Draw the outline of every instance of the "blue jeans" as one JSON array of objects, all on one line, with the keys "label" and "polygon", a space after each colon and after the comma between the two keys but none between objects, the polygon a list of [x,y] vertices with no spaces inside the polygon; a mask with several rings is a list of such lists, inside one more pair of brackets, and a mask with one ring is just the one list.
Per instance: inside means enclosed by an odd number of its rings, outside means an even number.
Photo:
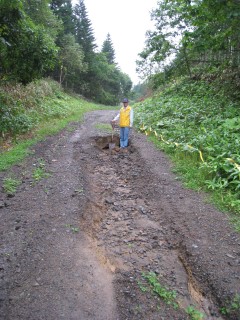
[{"label": "blue jeans", "polygon": [[127,147],[128,145],[129,134],[130,128],[128,127],[120,127],[120,147],[123,148]]}]

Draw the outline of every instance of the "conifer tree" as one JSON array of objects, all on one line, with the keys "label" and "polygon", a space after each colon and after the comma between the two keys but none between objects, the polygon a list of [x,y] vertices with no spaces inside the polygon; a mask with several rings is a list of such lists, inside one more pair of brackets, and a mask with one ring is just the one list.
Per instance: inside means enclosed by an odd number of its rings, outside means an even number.
[{"label": "conifer tree", "polygon": [[64,34],[70,34],[68,33],[74,34],[74,23],[73,10],[71,0],[52,0],[50,6],[56,16],[62,21],[64,30]]},{"label": "conifer tree", "polygon": [[78,88],[83,88],[80,93],[84,95],[89,98],[93,98],[96,88],[96,54],[94,50],[97,47],[95,43],[95,39],[92,28],[90,19],[88,18],[88,14],[83,0],[79,0],[79,3],[75,5],[74,9],[75,29],[75,35],[76,41],[82,49],[84,54],[84,62],[87,67],[87,73],[83,73],[79,74],[79,81]]},{"label": "conifer tree", "polygon": [[108,32],[106,40],[103,43],[102,49],[101,52],[105,54],[108,62],[110,64],[115,64],[115,52],[111,38],[109,33]]},{"label": "conifer tree", "polygon": [[96,49],[95,39],[92,28],[90,19],[88,18],[88,14],[83,0],[79,0],[79,4],[76,4],[74,9],[75,23],[75,30],[76,40],[77,42],[82,48],[86,58],[87,63],[91,62],[92,57],[94,52],[95,47]]}]

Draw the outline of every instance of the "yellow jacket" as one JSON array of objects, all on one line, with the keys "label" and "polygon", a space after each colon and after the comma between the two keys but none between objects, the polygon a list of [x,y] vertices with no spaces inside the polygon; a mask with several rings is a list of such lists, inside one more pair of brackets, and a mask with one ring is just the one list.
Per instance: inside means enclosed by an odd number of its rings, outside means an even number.
[{"label": "yellow jacket", "polygon": [[131,114],[132,112],[132,108],[129,106],[125,107],[127,108],[122,107],[120,110],[120,127],[128,127],[132,126],[132,118],[131,120],[132,116]]}]

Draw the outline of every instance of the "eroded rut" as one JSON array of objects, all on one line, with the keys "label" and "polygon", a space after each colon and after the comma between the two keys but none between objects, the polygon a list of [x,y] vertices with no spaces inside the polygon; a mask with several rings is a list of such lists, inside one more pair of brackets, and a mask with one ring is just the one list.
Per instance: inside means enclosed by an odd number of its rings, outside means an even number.
[{"label": "eroded rut", "polygon": [[[35,155],[27,160],[23,165],[14,169],[16,175],[25,171],[24,183],[14,198],[9,199],[2,194],[0,211],[2,224],[1,255],[2,288],[1,295],[2,319],[16,320],[25,319],[36,320],[40,319],[93,320],[123,320],[147,319],[183,320],[192,319],[185,311],[190,306],[205,315],[205,319],[240,319],[238,311],[234,311],[225,318],[219,313],[219,308],[224,306],[239,292],[240,284],[240,242],[239,237],[232,229],[226,217],[211,206],[205,203],[203,195],[185,189],[172,173],[169,162],[164,155],[150,144],[143,135],[132,133],[130,151],[125,154],[118,153],[110,154],[108,149],[104,149],[104,138],[110,134],[97,130],[96,124],[109,122],[115,112],[99,111],[86,115],[83,125],[74,124],[74,133],[65,132],[54,138],[50,138],[35,147]],[[143,275],[153,272],[157,275],[162,287],[166,287],[177,292],[174,302],[178,302],[179,308],[175,309],[173,301],[168,296],[165,301],[152,293]],[[43,157],[52,176],[36,184],[32,183],[30,166]]]}]

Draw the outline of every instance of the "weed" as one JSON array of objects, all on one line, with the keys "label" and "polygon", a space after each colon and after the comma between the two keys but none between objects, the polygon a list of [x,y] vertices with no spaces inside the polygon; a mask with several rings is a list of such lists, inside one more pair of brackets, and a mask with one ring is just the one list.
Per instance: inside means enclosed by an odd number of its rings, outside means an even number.
[{"label": "weed", "polygon": [[188,306],[185,311],[186,311],[186,312],[190,317],[191,320],[200,320],[204,319],[204,314],[203,314],[199,311],[195,309],[196,308],[192,306]]},{"label": "weed", "polygon": [[80,187],[80,188],[75,190],[75,193],[80,194],[84,194],[84,189]]},{"label": "weed", "polygon": [[142,310],[141,305],[138,304],[134,309],[135,309],[135,313],[137,314],[141,312]]},{"label": "weed", "polygon": [[50,191],[48,188],[44,188],[44,192],[48,195]]},{"label": "weed", "polygon": [[[203,190],[213,194],[216,200],[215,204],[223,206],[229,211],[235,213],[240,213],[240,156],[238,151],[239,147],[239,130],[240,126],[239,111],[236,101],[232,101],[220,91],[218,95],[213,94],[216,88],[212,85],[203,81],[195,83],[182,78],[181,81],[160,91],[153,96],[140,103],[135,106],[135,124],[140,130],[150,137],[157,146],[171,157],[175,166],[175,172],[180,173],[182,179],[187,187],[197,190]],[[216,196],[220,193],[222,195],[222,199]],[[226,196],[229,192],[233,197]]]},{"label": "weed", "polygon": [[139,287],[142,292],[148,292],[149,290],[147,287],[142,284],[143,283],[139,281],[137,282]]},{"label": "weed", "polygon": [[73,233],[76,233],[80,231],[78,227],[74,227],[73,225],[69,224],[67,224],[66,227],[70,229]]},{"label": "weed", "polygon": [[145,278],[151,286],[153,293],[157,294],[160,298],[164,300],[167,304],[171,305],[175,308],[178,308],[178,305],[176,301],[176,292],[168,289],[160,284],[156,275],[154,272],[147,272],[149,273],[144,273],[142,274],[143,278]]},{"label": "weed", "polygon": [[32,178],[36,181],[40,181],[41,179],[46,178],[50,176],[50,174],[46,172],[45,167],[45,163],[43,159],[39,159],[38,162],[36,170],[35,168],[32,174]]},{"label": "weed", "polygon": [[127,245],[130,249],[131,247],[132,249],[133,245],[132,243],[128,243]]},{"label": "weed", "polygon": [[17,186],[18,187],[21,183],[21,181],[20,180],[9,177],[3,180],[3,188],[6,193],[12,195],[16,193]]},{"label": "weed", "polygon": [[235,315],[239,315],[240,313],[240,295],[238,294],[236,294],[231,302],[226,306],[221,308],[220,311],[223,315],[231,315],[231,316]]},{"label": "weed", "polygon": [[[17,140],[14,144],[12,141],[10,151],[0,153],[0,171],[6,170],[13,165],[21,162],[30,152],[28,148],[47,136],[56,134],[70,124],[68,123],[79,121],[83,118],[84,113],[93,110],[98,110],[103,109],[102,105],[93,104],[81,99],[66,95],[65,93],[59,94],[60,89],[58,84],[54,83],[55,82],[42,81],[39,87],[35,88],[30,87],[25,89],[31,91],[31,93],[25,94],[22,90],[20,95],[26,97],[24,101],[25,105],[27,104],[27,108],[24,108],[25,112],[27,109],[32,114],[29,116],[36,118],[34,129],[31,134],[35,134],[33,139],[29,139],[29,135],[16,136]],[[36,94],[34,97],[34,93],[30,90],[36,90]],[[16,90],[12,90],[13,94]],[[57,99],[53,99],[56,95]],[[105,105],[104,109],[108,109]],[[62,114],[60,109],[63,109]],[[40,101],[38,100],[40,94]],[[55,108],[54,112],[51,111]],[[59,111],[56,111],[57,107]]]}]

